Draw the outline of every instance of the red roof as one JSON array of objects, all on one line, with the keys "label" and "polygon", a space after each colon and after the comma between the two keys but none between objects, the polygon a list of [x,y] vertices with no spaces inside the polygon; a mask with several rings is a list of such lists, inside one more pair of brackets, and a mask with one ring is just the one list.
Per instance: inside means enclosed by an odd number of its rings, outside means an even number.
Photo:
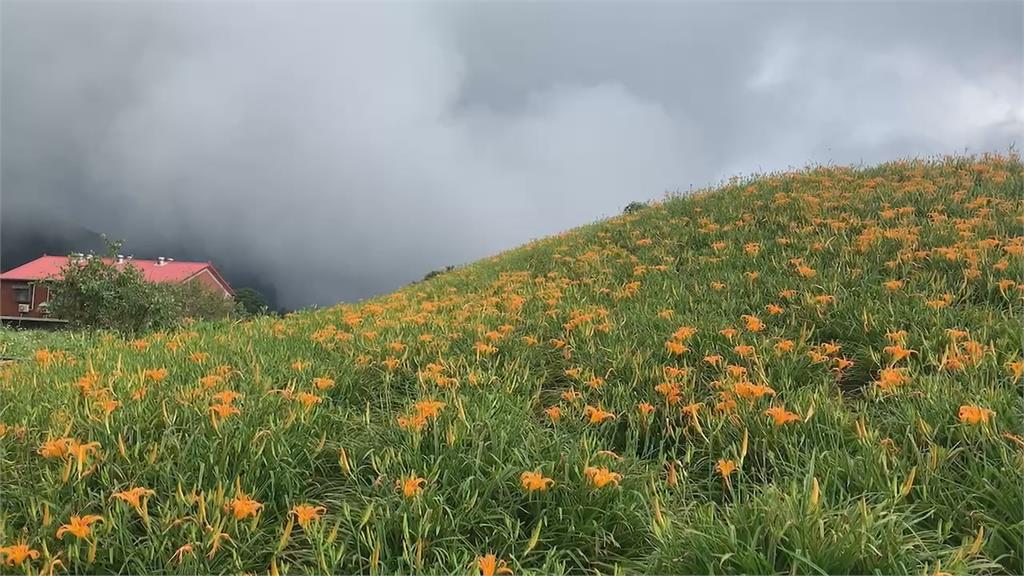
[{"label": "red roof", "polygon": [[[209,270],[216,280],[226,288],[229,292],[233,292],[228,284],[210,262],[191,262],[166,260],[161,263],[155,260],[146,260],[133,259],[125,261],[117,266],[131,265],[139,269],[148,282],[182,282],[189,279],[205,270]],[[61,276],[60,272],[69,262],[69,256],[49,256],[45,255],[37,259],[0,274],[0,280],[10,280],[33,281],[48,279],[57,279]],[[114,261],[104,257],[104,262],[110,263]]]}]

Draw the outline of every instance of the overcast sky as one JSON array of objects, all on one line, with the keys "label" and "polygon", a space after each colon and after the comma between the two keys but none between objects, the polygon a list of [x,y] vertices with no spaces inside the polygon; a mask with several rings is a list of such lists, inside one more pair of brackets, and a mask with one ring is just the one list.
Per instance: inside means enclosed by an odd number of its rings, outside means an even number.
[{"label": "overcast sky", "polygon": [[1024,131],[1024,15],[1022,2],[761,2],[356,4],[337,2],[2,2],[1,213],[5,231],[36,222],[47,227],[75,225],[129,240],[126,249],[154,257],[166,246],[181,246],[232,271],[264,275],[286,306],[326,304],[387,292],[444,265],[465,263],[546,235],[618,213],[627,203],[712,184],[733,175],[820,163],[870,163],[907,156],[1007,150]]}]

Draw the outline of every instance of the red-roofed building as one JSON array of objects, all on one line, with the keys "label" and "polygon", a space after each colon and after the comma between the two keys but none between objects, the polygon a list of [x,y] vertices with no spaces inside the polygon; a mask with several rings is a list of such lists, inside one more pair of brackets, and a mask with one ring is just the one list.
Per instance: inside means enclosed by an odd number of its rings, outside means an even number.
[{"label": "red-roofed building", "polygon": [[[80,255],[64,256],[44,256],[0,274],[0,318],[7,320],[47,319],[46,304],[49,298],[48,289],[37,282],[50,279],[59,279],[63,268],[68,265],[72,258],[86,258]],[[223,293],[225,297],[233,296],[234,292],[227,282],[210,262],[186,262],[165,258],[146,260],[118,257],[116,261],[104,257],[104,261],[119,266],[133,266],[141,271],[146,281],[158,283],[169,282],[175,283],[198,282],[209,289]]]}]

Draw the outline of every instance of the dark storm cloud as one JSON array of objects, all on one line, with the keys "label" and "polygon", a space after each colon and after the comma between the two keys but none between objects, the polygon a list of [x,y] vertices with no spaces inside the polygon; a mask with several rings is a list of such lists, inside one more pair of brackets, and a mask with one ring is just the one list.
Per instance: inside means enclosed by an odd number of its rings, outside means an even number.
[{"label": "dark storm cloud", "polygon": [[808,3],[504,4],[468,5],[301,3],[7,3],[2,4],[2,217],[5,231],[18,224],[67,222],[127,238],[138,252],[179,245],[234,270],[266,276],[287,305],[326,303],[379,293],[420,277],[430,269],[467,261],[619,211],[627,202],[704,184],[738,173],[819,162],[853,162],[970,150],[1006,150],[1023,127],[1021,3]]}]

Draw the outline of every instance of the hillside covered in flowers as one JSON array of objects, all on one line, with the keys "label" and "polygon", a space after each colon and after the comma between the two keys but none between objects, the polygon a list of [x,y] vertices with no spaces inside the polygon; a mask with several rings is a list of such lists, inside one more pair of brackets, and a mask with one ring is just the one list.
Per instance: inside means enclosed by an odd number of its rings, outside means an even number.
[{"label": "hillside covered in flowers", "polygon": [[1024,573],[1024,430],[1021,310],[1024,263],[1024,169],[1018,157],[990,157],[897,162],[869,168],[824,167],[747,179],[548,238],[366,302],[236,324],[198,324],[133,340],[101,335],[74,349],[39,349],[29,361],[3,365],[0,381],[0,565],[3,573],[479,573],[907,573]]}]

